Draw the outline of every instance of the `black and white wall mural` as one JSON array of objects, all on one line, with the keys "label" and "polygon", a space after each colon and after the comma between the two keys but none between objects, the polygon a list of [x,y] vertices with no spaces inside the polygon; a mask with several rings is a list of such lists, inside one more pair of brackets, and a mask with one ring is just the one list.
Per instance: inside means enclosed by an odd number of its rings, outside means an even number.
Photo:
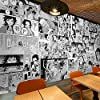
[{"label": "black and white wall mural", "polygon": [[86,73],[90,72],[92,67],[95,65],[99,65],[100,63],[100,25],[96,24],[93,23],[81,18],[68,14],[56,17],[48,15],[42,11],[41,10],[40,6],[32,3],[27,0],[0,0],[0,94],[16,91],[16,88],[20,81],[27,80],[43,77],[48,82],[52,82],[62,80],[68,78],[71,71],[79,70],[85,73]]},{"label": "black and white wall mural", "polygon": [[44,75],[43,75],[46,80],[48,81],[46,82],[53,82],[61,80],[66,79],[68,70],[68,62],[67,58],[53,58],[49,59],[41,59],[42,63],[41,62],[42,68],[42,72],[44,72]]}]

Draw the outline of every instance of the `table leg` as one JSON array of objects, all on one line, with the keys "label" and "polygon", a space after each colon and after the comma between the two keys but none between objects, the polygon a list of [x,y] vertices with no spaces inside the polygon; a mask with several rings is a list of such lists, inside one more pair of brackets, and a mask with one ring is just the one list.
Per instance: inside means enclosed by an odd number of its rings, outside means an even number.
[{"label": "table leg", "polygon": [[94,94],[93,99],[94,100],[99,100],[98,96],[98,92],[94,91],[93,92],[93,96]]}]

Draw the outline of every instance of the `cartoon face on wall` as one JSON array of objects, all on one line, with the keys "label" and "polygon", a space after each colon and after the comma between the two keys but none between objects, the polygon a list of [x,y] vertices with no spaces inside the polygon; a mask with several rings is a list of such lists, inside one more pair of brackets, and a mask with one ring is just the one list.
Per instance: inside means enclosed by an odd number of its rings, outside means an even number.
[{"label": "cartoon face on wall", "polygon": [[13,18],[9,19],[6,20],[6,21],[9,26],[12,26],[14,22]]},{"label": "cartoon face on wall", "polygon": [[21,29],[20,25],[17,24],[13,26],[13,29],[14,33],[19,35],[21,31]]},{"label": "cartoon face on wall", "polygon": [[7,29],[5,31],[9,34],[14,34],[14,32],[13,27],[16,22],[16,18],[14,17],[8,16],[4,16],[5,26],[3,26]]},{"label": "cartoon face on wall", "polygon": [[64,34],[65,34],[69,31],[71,31],[70,23],[71,19],[71,16],[67,14],[66,14],[62,16],[59,16],[58,19],[58,28],[59,32],[58,30],[59,33],[58,34],[62,36],[64,36]]},{"label": "cartoon face on wall", "polygon": [[0,0],[0,2],[4,5],[8,5],[9,4],[9,0]]},{"label": "cartoon face on wall", "polygon": [[4,17],[4,15],[2,14],[0,14],[0,29],[4,24],[5,23],[3,19]]},{"label": "cartoon face on wall", "polygon": [[19,0],[10,0],[10,2],[13,6],[17,6],[16,5],[18,1]]},{"label": "cartoon face on wall", "polygon": [[[58,81],[64,79],[64,77],[67,74],[67,65],[66,64],[67,64],[67,62],[68,60],[67,59],[45,59],[43,61],[44,64],[43,64],[43,67],[45,71],[45,76],[44,76],[46,80],[47,80],[47,82],[54,82],[55,80]],[[66,65],[66,66],[65,65]],[[65,69],[66,68],[66,69]]]}]

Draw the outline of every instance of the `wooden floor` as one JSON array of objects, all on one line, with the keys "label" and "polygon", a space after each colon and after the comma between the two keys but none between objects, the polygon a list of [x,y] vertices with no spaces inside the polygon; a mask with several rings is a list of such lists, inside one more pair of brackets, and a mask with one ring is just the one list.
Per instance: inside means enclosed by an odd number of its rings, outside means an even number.
[{"label": "wooden floor", "polygon": [[[67,94],[74,100],[80,100],[80,95],[78,91],[76,90],[78,89],[73,89],[73,90],[71,93],[70,86],[70,82],[67,78],[67,80],[65,80],[53,83],[49,83],[48,86],[56,85],[61,89]],[[83,100],[93,100],[92,97],[93,97],[92,90],[87,90],[83,92]],[[99,100],[100,100],[100,92],[99,94]]]}]

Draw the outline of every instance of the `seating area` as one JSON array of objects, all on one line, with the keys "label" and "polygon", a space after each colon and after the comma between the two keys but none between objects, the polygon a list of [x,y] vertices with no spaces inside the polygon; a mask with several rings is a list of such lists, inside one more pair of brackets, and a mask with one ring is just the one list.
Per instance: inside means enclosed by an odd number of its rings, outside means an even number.
[{"label": "seating area", "polygon": [[[14,94],[11,96],[14,100],[21,100],[23,97],[25,100],[30,97],[30,100],[31,100],[31,94],[32,96],[36,95],[35,96],[38,94],[34,92],[39,91],[37,92],[42,93],[41,90],[45,91],[47,92],[42,92],[44,93],[40,95],[42,95],[44,99],[42,100],[45,100],[46,96],[48,96],[50,98],[49,96],[51,96],[51,92],[53,93],[52,96],[54,95],[55,97],[55,99],[50,99],[51,100],[60,100],[60,99],[56,99],[57,98],[54,94],[58,91],[62,92],[60,94],[60,95],[62,94],[61,98],[64,98],[66,100],[66,95],[68,100],[92,100],[94,96],[93,90],[95,90],[95,87],[91,87],[91,88],[84,84],[85,81],[88,83],[89,78],[86,81],[85,79],[87,78],[84,78],[83,83],[83,84],[79,81],[77,81],[78,78],[82,79],[84,77],[89,77],[92,79],[93,76],[93,80],[97,81],[99,82],[100,80],[100,79],[97,75],[96,73],[100,71],[96,70],[98,69],[98,66],[96,66],[92,68],[92,72],[90,74],[86,74],[86,76],[83,72],[79,71],[74,71],[69,73],[69,79],[67,79],[60,81],[51,83],[47,83],[44,79],[36,79],[20,82],[17,87],[16,93],[12,93]],[[99,84],[97,92],[98,91],[100,91],[100,86]],[[99,98],[100,95],[98,93],[98,98]],[[98,79],[99,79],[99,80],[95,80],[95,78]],[[91,80],[91,84],[92,84],[92,80]],[[35,98],[35,100],[39,100],[37,99]],[[29,97],[26,96],[30,95]],[[4,100],[2,99],[0,99],[0,100]],[[50,93],[48,92],[51,91]],[[99,99],[95,99],[98,100],[99,100]],[[33,93],[34,95],[32,95]],[[60,96],[58,97],[60,98]],[[40,96],[39,98],[41,98]],[[8,100],[10,100],[9,98]],[[92,88],[94,89],[91,89]]]},{"label": "seating area", "polygon": [[[97,64],[96,66],[92,67],[92,71],[90,73],[86,74],[85,74],[81,71],[73,71],[69,73],[69,78],[64,80],[55,82],[47,83],[43,78],[37,79],[28,80],[20,82],[17,87],[16,92],[9,93],[8,95],[6,94],[0,96],[0,100],[23,100],[21,99],[28,100],[45,100],[51,98],[53,98],[49,100],[61,100],[59,99],[63,98],[63,100],[99,100],[100,98],[100,93],[99,95],[100,89],[100,76],[99,78],[100,72],[100,68]],[[33,98],[35,99],[32,99]]]},{"label": "seating area", "polygon": [[[74,88],[71,90],[70,86],[71,88],[71,82],[70,79],[66,79],[61,81],[50,83],[47,84],[47,87],[55,86],[55,85],[59,87],[64,93],[69,95],[72,99],[73,100],[80,100],[80,95],[79,91],[75,88]],[[16,94],[14,91],[13,93],[9,93],[7,94],[9,95],[5,94],[1,96],[0,95],[0,100],[14,100],[14,98],[16,95]],[[83,91],[83,100],[94,100],[92,99],[93,95],[92,91],[88,89],[89,90]],[[100,94],[99,97],[100,99]]]}]

